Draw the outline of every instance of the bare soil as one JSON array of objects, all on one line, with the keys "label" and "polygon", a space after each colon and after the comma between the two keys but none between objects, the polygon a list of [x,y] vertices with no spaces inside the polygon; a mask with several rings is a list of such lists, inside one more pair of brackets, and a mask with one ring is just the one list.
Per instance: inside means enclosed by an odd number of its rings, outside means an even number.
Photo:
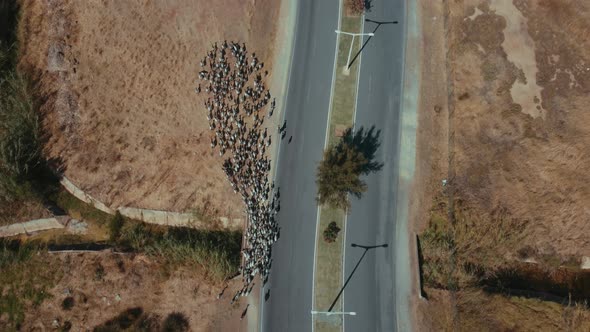
[{"label": "bare soil", "polygon": [[[126,255],[85,253],[83,254],[54,254],[52,261],[53,268],[60,269],[62,277],[50,292],[51,298],[45,300],[39,307],[28,306],[22,331],[42,331],[51,330],[55,320],[62,326],[68,320],[72,325],[72,331],[87,331],[114,318],[126,309],[139,307],[147,314],[158,317],[162,321],[171,312],[181,312],[189,319],[190,331],[238,331],[242,325],[239,316],[246,303],[230,305],[231,296],[239,289],[239,281],[230,282],[221,299],[216,299],[224,285],[212,285],[202,277],[198,271],[186,269],[171,270],[142,255]],[[73,297],[74,303],[71,309],[63,309],[62,304],[67,297]]]},{"label": "bare soil", "polygon": [[20,28],[21,52],[21,67],[33,75],[38,82],[45,102],[42,107],[45,128],[48,133],[47,151],[50,156],[61,160],[65,168],[65,175],[81,188],[111,207],[127,206],[176,211],[198,209],[211,215],[235,218],[243,217],[243,208],[239,196],[234,194],[221,169],[221,158],[209,148],[209,134],[203,102],[194,92],[200,60],[213,42],[226,40],[244,41],[251,52],[255,52],[268,70],[272,70],[273,46],[280,2],[268,0],[225,0],[221,1],[181,0],[149,2],[141,1],[94,1],[23,1],[24,10]]},{"label": "bare soil", "polygon": [[[418,119],[416,178],[412,195],[412,229],[418,232],[425,230],[437,198],[451,193],[455,201],[484,228],[497,221],[499,216],[510,221],[505,225],[522,225],[522,240],[498,252],[498,259],[508,261],[527,256],[538,261],[553,260],[556,265],[563,264],[570,258],[590,255],[590,241],[583,235],[590,231],[588,222],[590,194],[587,184],[590,179],[590,115],[587,111],[590,100],[590,6],[587,2],[570,0],[467,0],[441,2],[421,1],[422,45],[422,73],[420,105]],[[494,307],[471,303],[471,308],[480,308],[470,313],[479,315],[479,326],[500,326],[511,330],[542,329],[537,324],[547,317],[558,320],[566,316],[560,309],[509,304],[499,296],[490,300]],[[430,301],[414,300],[417,330],[449,330],[448,321],[461,301],[445,292],[429,290]],[[573,327],[559,320],[548,328]],[[494,324],[512,314],[512,323]],[[441,179],[449,179],[447,187],[443,188]],[[539,317],[538,323],[524,317]],[[558,315],[543,314],[545,309]],[[526,321],[527,325],[517,324],[518,320]]]}]

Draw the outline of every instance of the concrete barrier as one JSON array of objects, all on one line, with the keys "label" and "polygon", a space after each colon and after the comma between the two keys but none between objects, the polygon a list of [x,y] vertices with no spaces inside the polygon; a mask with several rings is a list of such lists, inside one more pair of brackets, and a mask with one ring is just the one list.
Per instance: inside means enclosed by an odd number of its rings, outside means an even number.
[{"label": "concrete barrier", "polygon": [[23,227],[26,233],[31,233],[36,232],[53,229],[61,229],[65,226],[59,222],[56,218],[47,218],[45,219],[41,219],[33,220],[23,223]]},{"label": "concrete barrier", "polygon": [[109,214],[114,215],[115,211],[93,197],[86,193],[76,186],[67,178],[63,177],[60,181],[65,190],[77,198],[82,201],[93,206],[99,210]]},{"label": "concrete barrier", "polygon": [[207,226],[191,213],[179,213],[156,210],[151,210],[128,207],[122,207],[117,210],[125,217],[149,223],[167,226],[187,227],[198,228],[204,228]]},{"label": "concrete barrier", "polygon": [[19,224],[14,224],[0,227],[0,237],[7,237],[14,236],[22,234],[25,234],[26,232],[22,223],[17,223]]},{"label": "concrete barrier", "polygon": [[46,218],[44,219],[38,219],[29,221],[0,227],[0,237],[7,237],[19,235],[23,234],[27,234],[54,229],[63,229],[65,226],[65,224],[61,222],[56,218]]},{"label": "concrete barrier", "polygon": [[176,227],[189,227],[199,229],[210,229],[217,226],[226,229],[239,229],[243,226],[240,219],[231,219],[224,217],[219,217],[219,225],[211,225],[199,219],[195,214],[191,213],[176,212],[157,210],[144,209],[132,207],[126,207],[112,208],[99,201],[79,188],[71,181],[67,178],[63,177],[60,182],[64,188],[68,192],[78,199],[86,203],[91,205],[97,209],[108,214],[113,215],[118,211],[125,217],[153,224]]}]

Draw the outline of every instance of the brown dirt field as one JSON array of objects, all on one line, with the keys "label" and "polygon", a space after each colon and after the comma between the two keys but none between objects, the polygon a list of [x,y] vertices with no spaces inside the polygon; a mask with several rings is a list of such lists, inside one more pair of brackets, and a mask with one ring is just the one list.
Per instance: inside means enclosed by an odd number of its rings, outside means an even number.
[{"label": "brown dirt field", "polygon": [[[586,37],[590,31],[590,6],[587,2],[570,0],[485,0],[443,1],[440,5],[424,0],[421,6],[423,68],[417,140],[416,177],[413,190],[411,223],[414,231],[421,232],[427,225],[435,198],[442,194],[441,179],[449,178],[448,189],[460,205],[480,222],[489,223],[499,214],[515,223],[524,225],[523,240],[501,253],[503,260],[515,259],[519,250],[525,249],[539,260],[548,257],[563,261],[571,257],[589,256],[590,242],[584,235],[590,231],[589,216],[590,191],[586,185],[590,179],[590,113],[586,112],[590,102],[590,40]],[[418,330],[445,330],[444,326],[431,317],[451,308],[452,298],[435,295],[427,302],[414,299],[415,324]],[[506,306],[528,315],[536,315],[539,311]],[[523,330],[516,325],[503,325],[506,329]],[[488,323],[490,316],[481,319]]]},{"label": "brown dirt field", "polygon": [[93,1],[23,1],[24,13],[20,28],[21,52],[21,66],[39,81],[42,95],[46,101],[42,108],[45,128],[50,133],[47,149],[50,156],[61,158],[65,167],[65,175],[81,188],[111,207],[125,206],[176,211],[205,210],[212,215],[234,218],[244,217],[240,197],[234,194],[221,169],[221,158],[210,149],[208,128],[202,100],[194,92],[200,59],[215,41],[242,40],[265,64],[265,68],[272,68],[273,45],[280,2],[268,0],[236,0],[210,1],[201,0],[147,1]]},{"label": "brown dirt field", "polygon": [[[60,267],[63,277],[49,293],[53,296],[46,300],[37,308],[29,305],[21,331],[43,331],[50,330],[55,319],[62,324],[68,320],[72,325],[72,331],[84,331],[89,330],[113,318],[125,310],[136,307],[141,307],[145,313],[158,315],[162,321],[170,312],[180,312],[185,314],[189,321],[191,331],[238,331],[242,325],[239,318],[243,304],[230,305],[230,299],[239,288],[239,281],[231,282],[220,300],[216,298],[222,288],[221,284],[213,286],[204,281],[197,271],[180,269],[175,271],[167,270],[157,263],[142,255],[127,255],[86,253],[84,254],[55,254],[52,258],[52,265]],[[74,297],[74,307],[67,311],[62,308],[62,301],[69,296]],[[104,273],[97,272],[102,268]]]},{"label": "brown dirt field", "polygon": [[[449,2],[449,56],[453,94],[452,134],[454,138],[453,158],[455,197],[470,209],[483,216],[491,216],[498,210],[506,211],[508,217],[526,224],[525,239],[519,246],[530,246],[541,255],[586,255],[590,253],[590,241],[582,235],[590,231],[588,203],[590,199],[590,191],[586,184],[590,179],[590,113],[586,112],[590,99],[590,43],[584,36],[590,32],[590,4],[578,1],[513,1],[497,0],[492,2],[482,1]],[[525,103],[515,103],[524,96],[532,97]],[[511,13],[506,18],[498,13]]]}]

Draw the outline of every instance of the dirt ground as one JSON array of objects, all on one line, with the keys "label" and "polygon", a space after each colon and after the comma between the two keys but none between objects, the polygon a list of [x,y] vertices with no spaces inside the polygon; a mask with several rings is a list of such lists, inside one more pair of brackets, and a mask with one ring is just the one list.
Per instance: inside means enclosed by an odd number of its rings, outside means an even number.
[{"label": "dirt ground", "polygon": [[587,111],[590,100],[590,41],[586,37],[590,31],[590,3],[579,1],[554,0],[538,1],[481,1],[449,2],[449,65],[451,69],[450,81],[453,87],[453,113],[451,117],[454,141],[452,166],[455,174],[453,181],[456,198],[461,199],[471,209],[489,217],[499,210],[507,211],[507,216],[526,224],[525,239],[518,250],[528,245],[541,255],[590,255],[590,241],[583,235],[590,231],[588,203],[590,199],[590,190],[587,185],[590,178],[590,115]]},{"label": "dirt ground", "polygon": [[[412,230],[420,232],[426,228],[436,196],[443,195],[442,179],[447,179],[456,201],[473,214],[490,221],[500,215],[524,226],[523,239],[516,247],[506,248],[505,259],[510,261],[524,251],[534,259],[548,255],[562,261],[571,256],[578,257],[590,255],[590,241],[583,235],[590,231],[588,203],[590,199],[590,190],[586,184],[590,179],[590,114],[586,111],[590,103],[590,46],[590,4],[584,1],[564,0],[477,0],[432,2],[425,0],[420,2],[422,30],[422,70],[421,93],[418,121],[416,173],[411,210]],[[452,299],[436,295],[427,302],[415,298],[416,328],[421,331],[442,329],[441,325],[432,325],[432,312],[452,307]]]},{"label": "dirt ground", "polygon": [[[219,301],[216,297],[224,287],[220,285],[212,285],[201,277],[197,271],[184,269],[173,271],[167,270],[157,263],[142,255],[126,255],[86,253],[82,254],[56,254],[54,265],[61,269],[62,278],[49,293],[53,296],[46,300],[38,307],[29,306],[21,331],[42,331],[51,330],[55,320],[62,326],[68,320],[72,325],[71,331],[84,331],[89,330],[114,318],[122,312],[130,308],[140,307],[146,315],[157,315],[161,321],[172,312],[180,312],[186,316],[190,324],[190,331],[239,331],[242,325],[240,315],[245,303],[230,305],[231,296],[239,289],[240,281],[231,282]],[[63,309],[62,304],[67,297],[71,297],[75,300],[71,309]]]},{"label": "dirt ground", "polygon": [[209,214],[234,218],[244,217],[240,197],[234,194],[221,169],[221,158],[209,148],[209,134],[203,102],[194,92],[200,60],[215,41],[236,40],[245,42],[271,72],[274,41],[280,2],[268,0],[234,0],[212,1],[199,0],[149,1],[93,1],[23,1],[24,13],[20,28],[21,52],[21,66],[38,80],[45,102],[42,107],[45,128],[49,134],[47,148],[50,156],[61,159],[67,176],[78,186],[111,207],[128,206],[176,211],[200,210]]}]

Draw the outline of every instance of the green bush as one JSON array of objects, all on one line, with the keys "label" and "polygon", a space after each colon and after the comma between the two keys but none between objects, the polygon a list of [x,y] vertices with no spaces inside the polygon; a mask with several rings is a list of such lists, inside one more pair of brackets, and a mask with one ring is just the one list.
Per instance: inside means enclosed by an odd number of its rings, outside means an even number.
[{"label": "green bush", "polygon": [[336,222],[332,221],[333,222],[330,222],[326,229],[325,229],[323,234],[324,236],[324,240],[329,243],[335,242],[338,235],[341,229],[338,226]]},{"label": "green bush", "polygon": [[320,204],[327,204],[332,207],[345,210],[349,210],[350,206],[349,194],[361,199],[363,193],[367,191],[367,186],[365,182],[361,180],[361,176],[378,171],[383,167],[383,163],[375,161],[376,157],[376,152],[380,144],[379,139],[380,131],[376,131],[374,126],[367,130],[362,127],[355,132],[350,128],[347,129],[337,144],[331,146],[324,151],[323,159],[318,166],[316,182],[318,187],[317,199]]},{"label": "green bush", "polygon": [[171,263],[186,265],[197,265],[203,267],[208,273],[210,277],[216,280],[221,280],[237,273],[240,261],[241,240],[242,236],[240,232],[216,231],[205,231],[180,227],[173,227],[164,229],[142,223],[129,221],[123,228],[118,242],[120,246],[125,247],[159,257]]}]

